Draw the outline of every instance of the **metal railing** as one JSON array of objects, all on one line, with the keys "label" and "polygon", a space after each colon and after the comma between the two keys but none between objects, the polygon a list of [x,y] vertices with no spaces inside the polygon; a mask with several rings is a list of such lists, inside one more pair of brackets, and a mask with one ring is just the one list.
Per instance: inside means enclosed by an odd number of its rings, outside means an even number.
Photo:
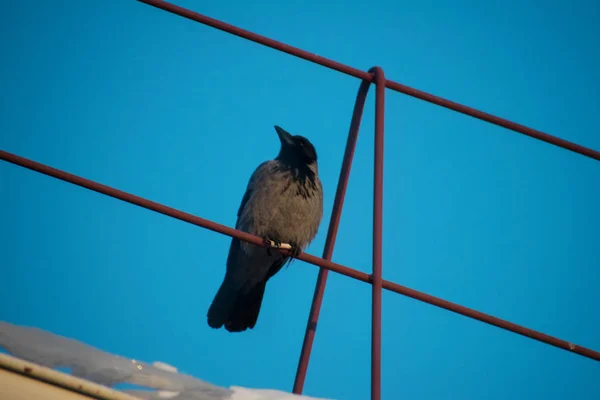
[{"label": "metal railing", "polygon": [[[211,18],[161,0],[137,0],[149,5],[315,63],[355,77],[362,80],[356,99],[322,259],[303,252],[297,258],[320,267],[293,388],[294,393],[302,393],[329,270],[372,284],[372,318],[371,399],[380,400],[381,372],[381,289],[389,290],[533,339],[600,362],[600,352],[595,351],[572,343],[418,291],[382,279],[382,233],[384,122],[384,101],[386,88],[459,112],[600,161],[600,152],[582,146],[487,113],[418,90],[386,79],[382,68],[374,67],[365,72]],[[371,83],[376,84],[375,127],[373,249],[373,274],[367,274],[331,261],[342,210],[366,96]],[[265,246],[262,238],[175,209],[4,151],[0,149],[0,159],[121,200],[217,232],[260,246]]]}]

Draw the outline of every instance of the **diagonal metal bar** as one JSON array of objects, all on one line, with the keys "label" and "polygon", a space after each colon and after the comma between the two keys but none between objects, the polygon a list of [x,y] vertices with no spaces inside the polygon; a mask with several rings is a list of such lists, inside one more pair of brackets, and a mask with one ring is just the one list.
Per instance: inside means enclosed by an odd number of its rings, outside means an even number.
[{"label": "diagonal metal bar", "polygon": [[[137,0],[143,3],[229,33],[306,60],[363,80],[372,81],[373,77],[367,72],[348,66],[332,60],[294,47],[258,34],[248,31],[162,0]],[[505,128],[583,155],[600,161],[600,152],[528,127],[452,101],[433,95],[387,79],[386,87],[390,89],[458,112]]]},{"label": "diagonal metal bar", "polygon": [[[364,80],[360,86],[356,98],[344,156],[339,178],[330,222],[323,253],[323,259],[331,260],[341,217],[343,204],[348,183],[365,102],[371,82]],[[292,393],[301,394],[303,389],[318,321],[328,275],[328,269],[320,268],[311,307],[300,356]]]},{"label": "diagonal metal bar", "polygon": [[[260,246],[265,246],[262,238],[193,215],[93,181],[37,162],[2,150],[0,150],[0,159],[8,162],[91,190],[180,220]],[[513,323],[427,294],[383,279],[382,288],[480,321],[530,338],[600,362],[600,352],[595,351],[555,337]],[[363,272],[305,253],[301,253],[297,258],[308,263],[318,266],[367,283],[372,283],[371,276]],[[289,250],[281,249],[276,250],[289,255]]]}]

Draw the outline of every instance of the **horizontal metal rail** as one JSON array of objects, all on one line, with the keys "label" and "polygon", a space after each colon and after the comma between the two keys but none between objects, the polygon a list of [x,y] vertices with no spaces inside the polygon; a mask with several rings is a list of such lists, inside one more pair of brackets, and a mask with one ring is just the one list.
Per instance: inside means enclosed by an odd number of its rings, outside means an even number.
[{"label": "horizontal metal rail", "polygon": [[[0,159],[41,173],[91,190],[201,227],[260,246],[265,246],[263,239],[253,235],[193,215],[90,180],[34,161],[5,151],[0,150]],[[595,351],[575,344],[513,323],[427,294],[383,279],[382,284],[383,289],[397,293],[486,323],[533,339],[600,362],[600,352]],[[371,275],[306,253],[299,253],[298,259],[364,282],[372,283]],[[281,249],[283,253],[289,254],[289,250]]]},{"label": "horizontal metal rail", "polygon": [[[340,63],[332,60],[243,29],[209,17],[162,0],[138,0],[138,1],[203,24],[263,45],[303,59],[369,82],[373,82],[373,77],[369,73]],[[387,88],[455,111],[505,128],[583,155],[600,161],[600,152],[580,145],[493,115],[413,88],[387,79],[386,84]]]}]

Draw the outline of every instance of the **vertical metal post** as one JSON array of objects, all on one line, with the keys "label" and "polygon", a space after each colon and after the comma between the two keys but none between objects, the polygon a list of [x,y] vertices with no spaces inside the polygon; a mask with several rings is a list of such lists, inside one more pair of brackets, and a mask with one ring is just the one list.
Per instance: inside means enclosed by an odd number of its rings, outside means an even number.
[{"label": "vertical metal post", "polygon": [[[332,256],[339,224],[341,217],[344,200],[349,178],[354,153],[366,98],[370,84],[368,81],[363,81],[360,86],[357,94],[343,161],[337,188],[323,255],[323,259],[330,260]],[[293,393],[298,394],[302,393],[315,334],[328,274],[328,270],[324,268],[320,268],[311,307],[293,388]]]},{"label": "vertical metal post", "polygon": [[382,242],[383,188],[383,166],[384,144],[384,112],[385,86],[386,82],[383,70],[377,66],[368,71],[374,73],[376,88],[375,121],[374,182],[373,229],[373,262],[372,285],[372,348],[371,371],[371,400],[380,400],[381,394],[381,353],[382,287]]}]

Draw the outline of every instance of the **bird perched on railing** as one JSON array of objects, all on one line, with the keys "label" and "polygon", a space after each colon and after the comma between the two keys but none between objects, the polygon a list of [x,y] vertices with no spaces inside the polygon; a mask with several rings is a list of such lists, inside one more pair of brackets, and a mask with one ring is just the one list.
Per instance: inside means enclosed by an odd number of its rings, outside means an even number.
[{"label": "bird perched on railing", "polygon": [[[261,163],[251,176],[238,211],[236,228],[263,238],[266,243],[274,243],[276,247],[284,243],[291,245],[291,254],[296,257],[316,236],[323,215],[323,195],[322,186],[318,175],[317,156],[315,148],[307,138],[298,135],[294,136],[278,126],[274,126],[282,145],[277,158]],[[229,332],[239,332],[255,326],[259,313],[267,281],[280,270],[287,261],[291,261],[290,257],[276,250],[258,246],[232,238],[226,265],[225,277],[209,308],[207,315],[208,325],[213,328],[224,326]]]}]

